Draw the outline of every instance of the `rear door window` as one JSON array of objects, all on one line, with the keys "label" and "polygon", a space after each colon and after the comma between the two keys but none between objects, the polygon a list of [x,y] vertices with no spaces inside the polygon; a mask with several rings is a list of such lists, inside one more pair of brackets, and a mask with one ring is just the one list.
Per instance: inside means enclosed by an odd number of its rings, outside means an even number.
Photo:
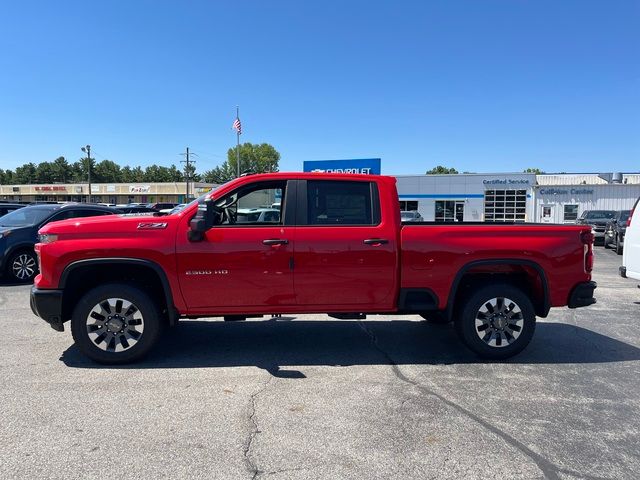
[{"label": "rear door window", "polygon": [[374,190],[377,186],[369,182],[335,181],[307,181],[307,225],[331,225],[335,226],[374,225],[379,223],[379,216],[374,205]]}]

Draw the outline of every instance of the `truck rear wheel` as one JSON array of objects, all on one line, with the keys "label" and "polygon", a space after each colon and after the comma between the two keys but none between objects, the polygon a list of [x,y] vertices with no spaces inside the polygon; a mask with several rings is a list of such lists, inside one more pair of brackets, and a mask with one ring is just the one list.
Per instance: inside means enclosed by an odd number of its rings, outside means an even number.
[{"label": "truck rear wheel", "polygon": [[483,287],[467,296],[460,308],[455,323],[456,330],[461,339],[466,346],[480,356],[489,359],[505,359],[517,354],[523,350],[529,343],[535,331],[535,312],[531,301],[520,289],[508,284],[496,284]]},{"label": "truck rear wheel", "polygon": [[71,321],[71,329],[73,338],[80,351],[94,361],[105,364],[122,364],[139,360],[149,352],[157,341],[161,333],[162,319],[158,307],[145,292],[132,285],[126,284],[108,284],[90,290],[80,300],[74,310]]}]

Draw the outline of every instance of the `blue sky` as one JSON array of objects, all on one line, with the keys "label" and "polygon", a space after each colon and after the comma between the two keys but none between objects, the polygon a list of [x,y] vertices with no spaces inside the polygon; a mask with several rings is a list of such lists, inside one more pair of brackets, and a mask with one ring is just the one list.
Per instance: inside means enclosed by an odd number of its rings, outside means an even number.
[{"label": "blue sky", "polygon": [[236,143],[232,125],[238,103],[244,131],[241,141],[272,143],[282,154],[281,170],[301,171],[303,160],[382,157],[383,174],[419,174],[438,164],[476,172],[520,171],[530,166],[549,171],[640,171],[640,2],[482,0],[454,1],[156,1],[0,1],[0,168],[14,168],[24,163],[52,160],[61,155],[74,162],[81,156],[80,145],[91,144],[98,160],[108,158],[123,165],[178,164],[186,145],[199,154],[197,171],[206,170],[224,161],[227,149]]}]

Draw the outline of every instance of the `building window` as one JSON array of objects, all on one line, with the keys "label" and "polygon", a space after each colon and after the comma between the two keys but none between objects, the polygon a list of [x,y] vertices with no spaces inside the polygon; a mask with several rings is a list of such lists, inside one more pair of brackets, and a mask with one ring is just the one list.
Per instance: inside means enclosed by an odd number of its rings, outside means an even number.
[{"label": "building window", "polygon": [[488,222],[524,222],[526,219],[526,190],[488,190],[485,192],[484,207],[484,220]]},{"label": "building window", "polygon": [[574,222],[577,220],[578,214],[578,205],[574,204],[569,204],[571,205],[564,205],[564,216],[563,218],[564,222]]},{"label": "building window", "polygon": [[400,201],[400,210],[403,211],[417,211],[418,209],[418,201]]},{"label": "building window", "polygon": [[464,201],[453,201],[437,200],[435,203],[435,222],[450,222],[455,221],[462,222],[464,219]]}]

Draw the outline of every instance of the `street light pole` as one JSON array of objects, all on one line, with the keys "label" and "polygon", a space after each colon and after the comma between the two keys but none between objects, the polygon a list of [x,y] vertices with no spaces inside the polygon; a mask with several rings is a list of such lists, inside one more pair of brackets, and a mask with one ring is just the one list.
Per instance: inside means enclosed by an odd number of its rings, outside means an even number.
[{"label": "street light pole", "polygon": [[88,177],[88,190],[87,203],[91,203],[91,159],[90,152],[91,148],[90,145],[86,145],[86,147],[81,147],[82,151],[87,153],[87,157]]}]

